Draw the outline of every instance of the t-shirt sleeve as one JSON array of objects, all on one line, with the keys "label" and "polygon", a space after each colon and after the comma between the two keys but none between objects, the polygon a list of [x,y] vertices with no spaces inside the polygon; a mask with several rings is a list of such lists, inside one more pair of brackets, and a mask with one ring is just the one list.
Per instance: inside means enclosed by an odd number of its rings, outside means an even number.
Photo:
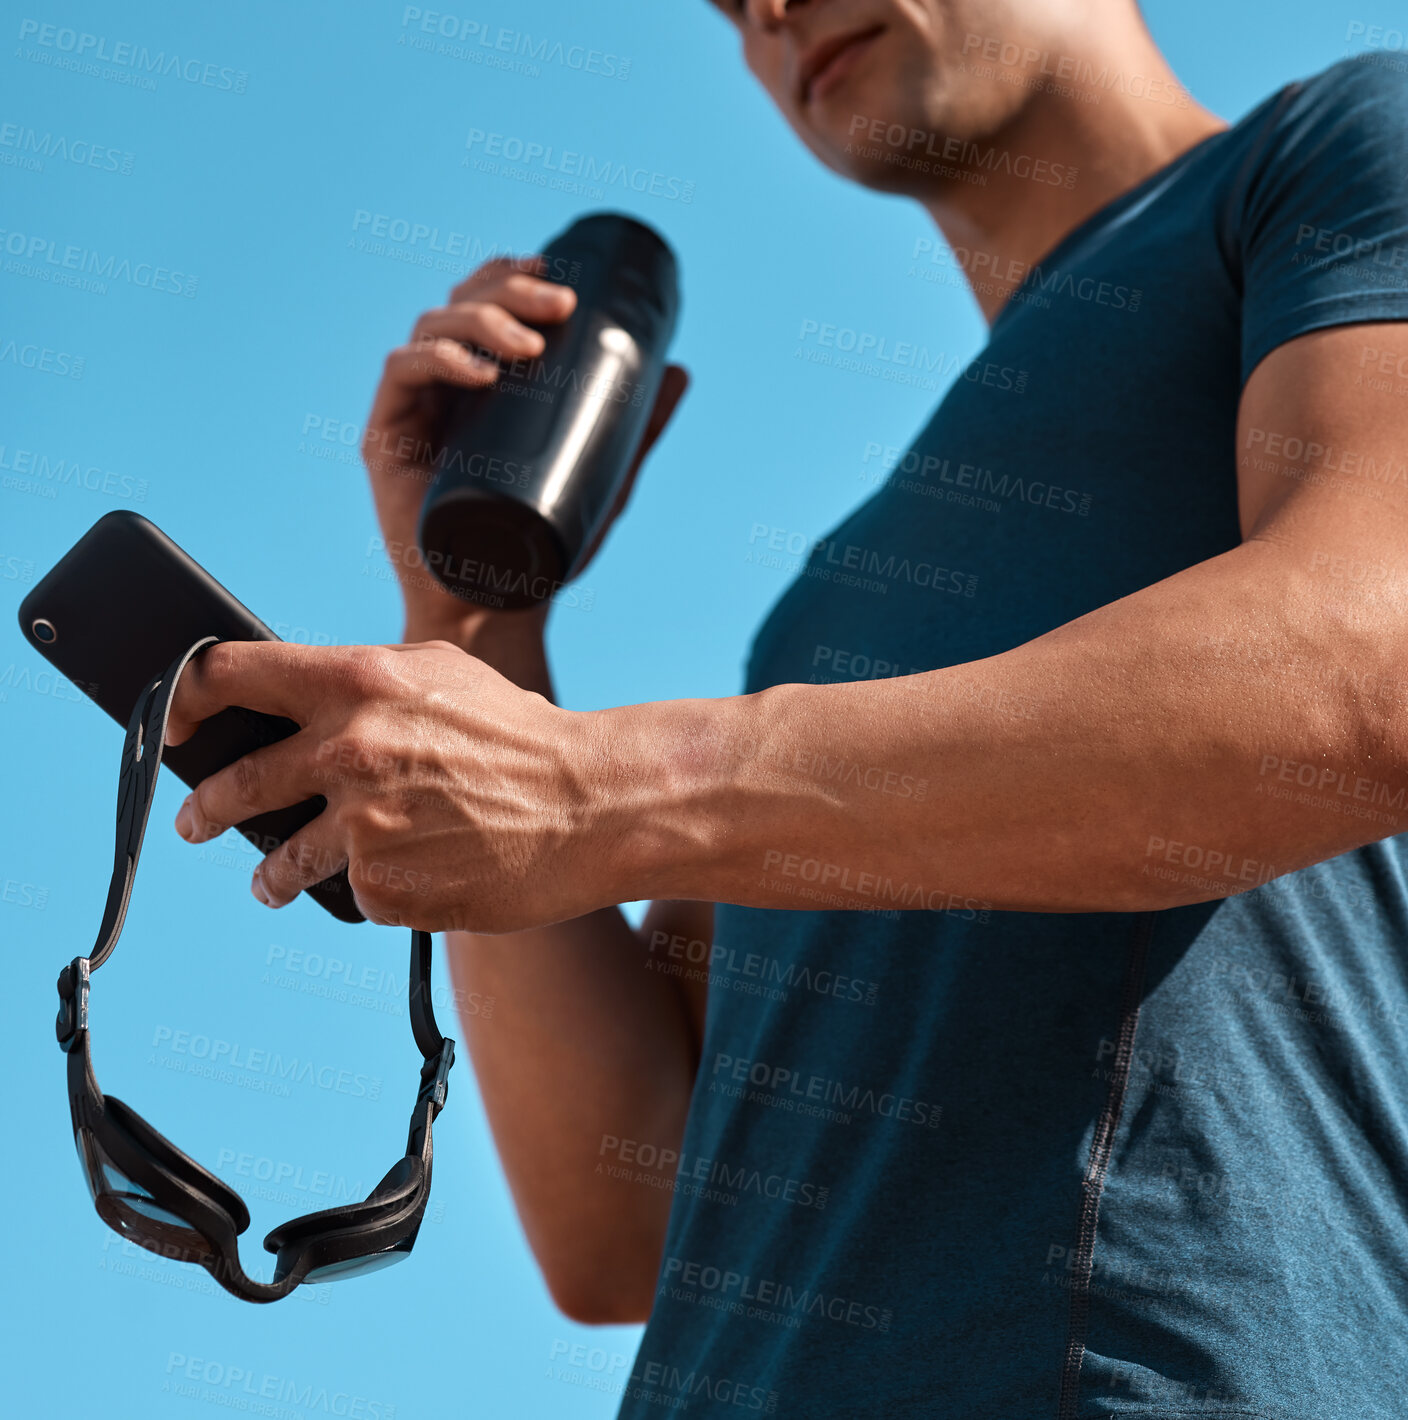
[{"label": "t-shirt sleeve", "polygon": [[1343,61],[1290,91],[1274,113],[1244,195],[1237,229],[1243,293],[1241,373],[1243,384],[1265,356],[1283,343],[1309,331],[1348,323],[1408,319],[1408,72],[1374,62],[1378,55]]}]

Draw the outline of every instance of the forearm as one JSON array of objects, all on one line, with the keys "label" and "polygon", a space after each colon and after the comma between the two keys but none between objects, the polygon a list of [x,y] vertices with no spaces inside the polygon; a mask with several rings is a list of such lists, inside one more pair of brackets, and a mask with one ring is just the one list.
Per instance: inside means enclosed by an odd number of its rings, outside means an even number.
[{"label": "forearm", "polygon": [[[559,1307],[581,1321],[639,1321],[648,1316],[672,1195],[664,1188],[629,1187],[599,1165],[614,1158],[608,1141],[624,1139],[678,1152],[697,1064],[702,1017],[698,996],[671,974],[652,971],[648,944],[615,906],[530,931],[488,935],[454,932],[445,935],[462,1030],[503,1167],[530,1244]],[[449,640],[528,690],[555,699],[542,637],[542,610],[508,615],[467,614],[455,624],[407,624],[405,641]],[[656,926],[673,914],[699,917],[701,904],[653,904],[650,916]]]},{"label": "forearm", "polygon": [[998,656],[919,675],[850,684],[777,686],[758,695],[602,711],[598,735],[609,763],[610,828],[633,891],[782,908],[831,906],[1066,911],[1147,910],[1223,896],[1392,833],[1404,824],[1404,740],[1380,691],[1403,656],[1362,601],[1331,601],[1305,561],[1268,542],[1252,541]]},{"label": "forearm", "polygon": [[650,1310],[672,1195],[667,1187],[635,1186],[620,1177],[621,1141],[678,1154],[697,1066],[698,1029],[675,977],[651,969],[649,946],[613,907],[551,927],[491,937],[452,932],[446,937],[462,1025],[493,1134],[525,1232],[559,1308],[580,1321],[643,1321]]}]

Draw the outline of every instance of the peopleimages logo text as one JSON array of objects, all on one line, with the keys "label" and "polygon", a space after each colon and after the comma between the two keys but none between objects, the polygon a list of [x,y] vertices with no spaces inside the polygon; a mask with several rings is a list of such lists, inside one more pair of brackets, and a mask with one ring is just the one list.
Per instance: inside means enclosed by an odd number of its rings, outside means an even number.
[{"label": "peopleimages logo text", "polygon": [[199,277],[145,261],[134,262],[129,258],[70,243],[61,244],[50,237],[10,230],[0,229],[0,250],[6,255],[35,265],[35,271],[23,271],[18,274],[77,272],[106,281],[120,281],[135,286],[190,298],[196,296]]},{"label": "peopleimages logo text", "polygon": [[128,41],[109,42],[108,37],[26,18],[20,22],[19,39],[91,64],[108,64],[120,69],[125,68],[146,76],[176,77],[187,83],[242,94],[247,90],[248,72],[160,50],[153,52],[147,46]]},{"label": "peopleimages logo text", "polygon": [[851,1114],[864,1113],[933,1128],[939,1125],[943,1107],[933,1103],[884,1091],[879,1093],[862,1085],[808,1073],[791,1067],[719,1053],[713,1061],[711,1090],[724,1083],[753,1087],[775,1095],[788,1096],[835,1106]]},{"label": "peopleimages logo text", "polygon": [[869,1329],[888,1331],[892,1320],[890,1309],[833,1294],[811,1285],[797,1285],[781,1280],[756,1276],[677,1256],[665,1258],[662,1281],[694,1289],[695,1294],[714,1294],[800,1316],[816,1317]]},{"label": "peopleimages logo text", "polygon": [[517,163],[561,176],[690,204],[693,198],[695,182],[609,158],[567,149],[559,150],[553,146],[507,134],[472,128],[467,135],[464,163],[468,163],[470,153],[480,150],[483,157]]}]

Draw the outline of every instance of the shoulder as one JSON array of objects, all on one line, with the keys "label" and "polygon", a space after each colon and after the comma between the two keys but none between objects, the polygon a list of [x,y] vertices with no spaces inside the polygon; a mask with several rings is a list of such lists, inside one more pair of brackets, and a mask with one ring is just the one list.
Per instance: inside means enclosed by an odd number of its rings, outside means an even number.
[{"label": "shoulder", "polygon": [[1252,230],[1265,230],[1264,223],[1299,212],[1330,214],[1348,224],[1377,212],[1402,212],[1408,193],[1408,57],[1373,55],[1344,59],[1318,73],[1284,86],[1241,121],[1246,159],[1235,205]]},{"label": "shoulder", "polygon": [[1276,346],[1308,332],[1340,324],[1408,319],[1408,62],[1391,55],[1375,54],[1341,61],[1280,91],[1263,107],[1240,175],[1224,214],[1224,251],[1244,293],[1243,378]]},{"label": "shoulder", "polygon": [[1346,142],[1359,146],[1368,137],[1393,148],[1408,143],[1408,56],[1371,53],[1342,60],[1313,75],[1285,87],[1273,100],[1273,132],[1279,147],[1301,147],[1308,154]]}]

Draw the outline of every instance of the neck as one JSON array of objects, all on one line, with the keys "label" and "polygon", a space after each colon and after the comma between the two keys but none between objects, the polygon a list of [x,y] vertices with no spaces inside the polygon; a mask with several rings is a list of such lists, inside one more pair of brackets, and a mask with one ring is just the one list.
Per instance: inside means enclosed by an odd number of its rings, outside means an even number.
[{"label": "neck", "polygon": [[[1046,161],[1045,182],[992,171],[985,187],[946,183],[942,190],[919,195],[950,247],[971,253],[964,266],[969,286],[989,326],[1028,272],[1082,221],[1227,124],[1189,98],[1143,28],[1134,33],[1093,40],[1078,51],[1094,72],[1138,76],[1141,97],[1131,96],[1125,83],[1118,89],[1071,83],[1077,97],[1036,90],[1012,121],[979,142],[980,149]],[[1158,101],[1170,94],[1182,96],[1183,104]],[[1063,84],[1059,76],[1051,77],[1052,87]]]}]

